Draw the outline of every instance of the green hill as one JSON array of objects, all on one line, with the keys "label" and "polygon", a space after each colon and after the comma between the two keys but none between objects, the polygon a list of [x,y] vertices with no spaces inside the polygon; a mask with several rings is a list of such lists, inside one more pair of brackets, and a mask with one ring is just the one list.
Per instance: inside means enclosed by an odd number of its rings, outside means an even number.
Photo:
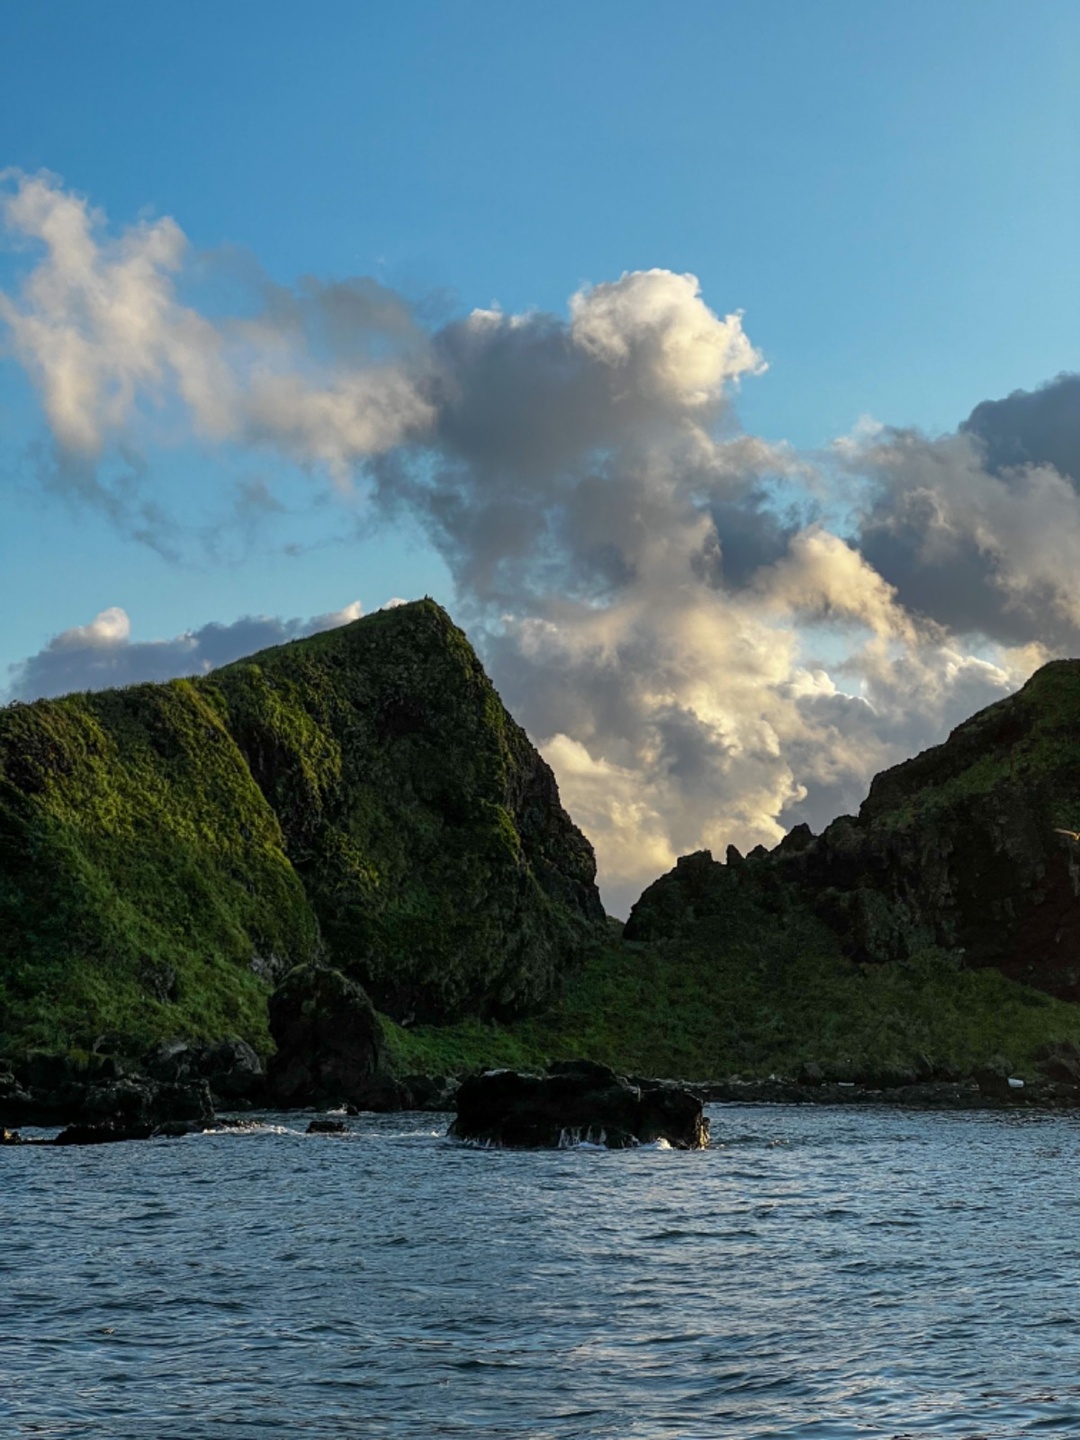
[{"label": "green hill", "polygon": [[761,848],[745,858],[731,849],[724,865],[705,852],[687,857],[647,889],[632,911],[624,936],[588,958],[545,1014],[500,1031],[478,1025],[391,1035],[403,1066],[438,1068],[439,1061],[494,1063],[583,1052],[625,1070],[703,1078],[732,1073],[790,1073],[811,1060],[854,1074],[883,1067],[965,1073],[996,1059],[1030,1075],[1040,1048],[1080,1038],[1080,841],[1070,832],[1080,831],[1080,661],[1061,661],[1045,666],[1018,693],[973,716],[940,745],[876,778],[858,817],[841,817],[816,837],[800,826],[770,853]]},{"label": "green hill", "polygon": [[0,1046],[86,1050],[105,1038],[133,1047],[178,1034],[207,1038],[236,1033],[267,1051],[266,995],[288,967],[313,960],[330,964],[363,983],[380,1009],[397,1020],[446,1021],[465,1014],[508,1017],[541,1003],[602,921],[591,848],[562,809],[552,773],[505,710],[465,637],[434,602],[424,601],[379,613],[340,629],[270,650],[203,678],[67,697],[0,709]]}]

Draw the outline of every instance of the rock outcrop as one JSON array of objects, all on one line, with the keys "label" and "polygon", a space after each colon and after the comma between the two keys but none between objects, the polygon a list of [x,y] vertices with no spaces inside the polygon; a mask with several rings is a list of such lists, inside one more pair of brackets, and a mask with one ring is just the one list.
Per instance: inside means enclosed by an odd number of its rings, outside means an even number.
[{"label": "rock outcrop", "polygon": [[1067,1000],[1080,1000],[1080,661],[1060,661],[1042,668],[1019,693],[986,709],[956,729],[946,743],[876,777],[857,817],[841,817],[815,838],[804,825],[796,828],[771,853],[760,849],[734,863],[718,864],[707,851],[681,858],[675,869],[648,888],[634,908],[625,931],[628,941],[670,938],[730,908],[736,895],[777,916],[806,910],[830,929],[848,956],[865,964],[904,960],[931,946],[954,952],[970,967],[994,967],[1007,976]]},{"label": "rock outcrop", "polygon": [[270,998],[270,1026],[277,1048],[267,1079],[270,1102],[285,1108],[304,1105],[351,1104],[363,1108],[370,1091],[377,1088],[381,1048],[381,1032],[374,1008],[362,988],[334,970],[309,965],[291,970]]},{"label": "rock outcrop", "polygon": [[460,1139],[509,1148],[550,1148],[585,1141],[619,1149],[660,1140],[680,1149],[702,1148],[708,1144],[708,1122],[703,1118],[701,1098],[679,1086],[657,1083],[643,1089],[628,1083],[605,1066],[585,1061],[554,1063],[544,1075],[523,1074],[508,1070],[486,1072],[463,1081],[456,1095],[456,1116],[448,1133]]},{"label": "rock outcrop", "polygon": [[109,1132],[104,1138],[113,1138],[122,1132],[123,1138],[161,1133],[164,1127],[178,1127],[178,1134],[189,1127],[201,1127],[214,1121],[213,1099],[205,1080],[161,1081],[137,1074],[118,1076],[111,1061],[92,1068],[67,1061],[62,1057],[34,1056],[13,1071],[0,1071],[0,1126],[72,1126],[87,1130]]}]

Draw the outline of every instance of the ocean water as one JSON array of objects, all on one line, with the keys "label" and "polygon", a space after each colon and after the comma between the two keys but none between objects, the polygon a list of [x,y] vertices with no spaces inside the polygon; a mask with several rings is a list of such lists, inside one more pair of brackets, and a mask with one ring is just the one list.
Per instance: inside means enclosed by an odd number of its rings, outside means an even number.
[{"label": "ocean water", "polygon": [[110,1440],[391,1437],[611,1437],[615,1440],[846,1440],[850,1437],[1075,1437],[1080,1435],[1080,1119],[1059,1116],[711,1106],[714,1144],[707,1152],[573,1150],[519,1153],[467,1148],[442,1139],[446,1116],[358,1116],[347,1138],[302,1135],[308,1116],[272,1116],[261,1130],[92,1148],[0,1149],[0,1437],[106,1437]]}]

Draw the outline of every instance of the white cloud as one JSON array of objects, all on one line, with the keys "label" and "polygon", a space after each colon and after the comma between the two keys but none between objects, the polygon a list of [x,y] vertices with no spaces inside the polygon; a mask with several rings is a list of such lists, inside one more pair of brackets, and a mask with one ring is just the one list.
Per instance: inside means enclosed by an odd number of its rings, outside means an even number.
[{"label": "white cloud", "polygon": [[[390,448],[431,424],[433,411],[418,389],[417,379],[395,358],[379,362],[354,345],[352,364],[323,363],[298,330],[297,305],[276,325],[268,314],[257,322],[211,320],[177,299],[175,280],[188,258],[188,241],[171,218],[133,225],[116,238],[107,237],[103,217],[53,177],[14,175],[15,188],[0,196],[0,218],[11,235],[44,251],[16,297],[0,294],[0,319],[8,329],[12,350],[38,386],[57,447],[68,456],[98,459],[109,443],[178,402],[196,435],[214,442],[235,441],[273,446],[302,463],[322,463],[342,482],[355,461]],[[367,314],[376,326],[382,317],[368,306]]]},{"label": "white cloud", "polygon": [[[135,517],[92,471],[97,459],[188,436],[266,448],[346,484],[362,466],[376,517],[404,513],[422,527],[452,572],[460,618],[483,649],[500,690],[555,765],[569,807],[597,845],[607,897],[618,910],[680,852],[775,841],[797,819],[818,825],[859,803],[874,772],[939,739],[966,714],[1017,686],[1042,659],[1080,642],[1080,483],[1076,377],[978,408],[957,434],[933,439],[864,421],[822,461],[738,432],[730,402],[739,383],[765,368],[737,313],[714,313],[694,276],[652,269],[579,290],[565,315],[486,310],[426,328],[403,298],[368,279],[279,287],[249,266],[254,301],[242,317],[206,316],[180,299],[189,246],[174,220],[144,222],[110,239],[104,219],[50,176],[21,177],[9,184],[2,220],[38,257],[18,293],[0,296],[10,350],[37,383],[65,482],[144,539],[169,534],[166,517],[144,506]],[[57,637],[13,676],[14,695],[200,671],[263,645],[353,618],[358,606],[306,622],[250,617],[154,643],[135,642],[119,609]],[[851,535],[827,520],[856,496]]]}]

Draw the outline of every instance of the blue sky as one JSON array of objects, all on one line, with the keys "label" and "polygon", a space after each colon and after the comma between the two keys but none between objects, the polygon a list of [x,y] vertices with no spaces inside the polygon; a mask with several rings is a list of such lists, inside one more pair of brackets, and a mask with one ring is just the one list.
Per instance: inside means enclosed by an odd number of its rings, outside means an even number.
[{"label": "blue sky", "polygon": [[[1076,369],[1080,289],[1080,9],[1070,0],[729,3],[331,3],[41,4],[9,0],[0,11],[0,167],[49,173],[104,214],[103,237],[147,219],[174,218],[197,253],[248,255],[279,284],[367,275],[417,305],[429,330],[479,307],[565,314],[575,291],[654,267],[699,277],[703,302],[720,317],[736,310],[768,370],[731,383],[721,425],[813,455],[867,416],[937,436],[954,428],[975,405]],[[431,591],[448,604],[480,604],[418,513],[364,530],[365,500],[277,451],[192,437],[138,436],[140,485],[193,529],[218,527],[228,486],[265,484],[286,509],[267,515],[260,535],[187,545],[180,564],[129,538],[97,508],[45,493],[35,457],[50,441],[36,390],[10,347],[0,359],[0,672],[116,605],[129,614],[132,638],[148,641],[249,614],[299,618]],[[14,296],[39,251],[7,245],[0,253],[0,286]],[[204,314],[227,302],[194,266],[177,284]]]}]

